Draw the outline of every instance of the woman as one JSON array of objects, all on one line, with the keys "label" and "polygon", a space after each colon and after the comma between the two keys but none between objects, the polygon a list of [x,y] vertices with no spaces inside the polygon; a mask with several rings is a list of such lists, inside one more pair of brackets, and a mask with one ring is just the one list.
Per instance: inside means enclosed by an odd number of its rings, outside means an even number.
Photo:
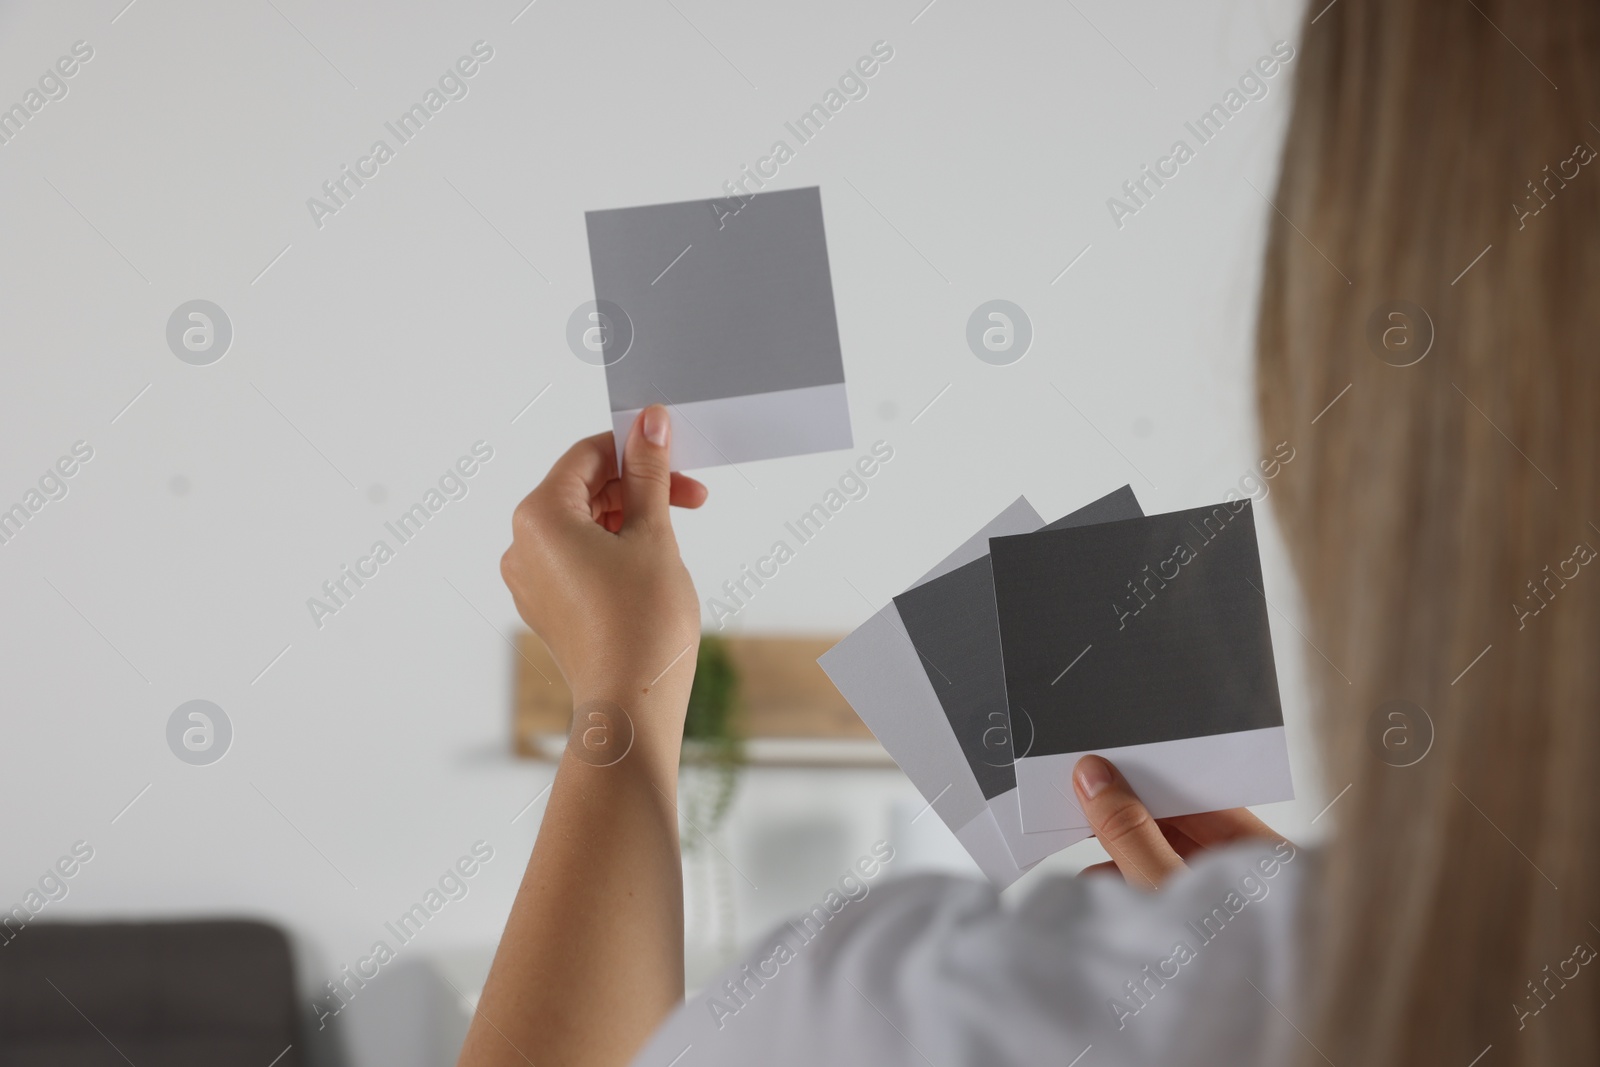
[{"label": "woman", "polygon": [[[1127,883],[1102,877],[1044,883],[1017,912],[1000,911],[987,886],[927,877],[883,887],[782,960],[766,951],[682,1006],[682,909],[675,801],[677,758],[698,630],[697,600],[673,539],[668,505],[699,506],[705,488],[667,470],[667,413],[651,408],[633,428],[620,480],[607,434],[578,443],[519,508],[502,569],[523,617],[552,647],[579,704],[574,727],[605,743],[569,748],[460,1064],[932,1063],[1112,1063],[1542,1064],[1600,1062],[1600,855],[1600,575],[1588,575],[1600,539],[1600,368],[1593,352],[1600,320],[1600,175],[1587,173],[1600,131],[1600,8],[1590,4],[1336,0],[1306,25],[1267,253],[1256,348],[1262,440],[1294,442],[1299,458],[1274,497],[1309,615],[1335,839],[1316,855],[1296,851],[1243,811],[1153,823],[1112,767],[1089,756],[1074,775],[1079,800]],[[1431,722],[1431,745],[1396,759],[1387,732],[1400,725],[1421,742]],[[1391,700],[1426,710],[1393,719]]]}]

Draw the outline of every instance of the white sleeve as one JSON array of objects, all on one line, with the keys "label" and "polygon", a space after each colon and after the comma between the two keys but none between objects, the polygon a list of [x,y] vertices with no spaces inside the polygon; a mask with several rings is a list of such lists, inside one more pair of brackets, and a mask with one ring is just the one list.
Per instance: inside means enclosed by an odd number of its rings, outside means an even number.
[{"label": "white sleeve", "polygon": [[1296,966],[1302,887],[1316,858],[1310,853],[1250,846],[1216,852],[1174,879],[1159,893],[1136,892],[1114,876],[1046,880],[1015,910],[1005,908],[987,883],[926,875],[883,884],[831,913],[823,906],[775,930],[672,1015],[635,1060],[635,1067],[704,1067],[805,1064],[935,1067],[1049,1063],[1065,1065],[1092,1046],[1082,1065],[1281,1062],[1297,1037],[1281,1011],[1293,1018],[1299,1000]]}]

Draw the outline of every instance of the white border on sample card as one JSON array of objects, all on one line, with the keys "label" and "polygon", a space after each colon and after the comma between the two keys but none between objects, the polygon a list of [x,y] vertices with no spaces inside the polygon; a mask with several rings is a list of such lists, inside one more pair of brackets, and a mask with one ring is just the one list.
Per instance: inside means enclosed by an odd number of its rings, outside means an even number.
[{"label": "white border on sample card", "polygon": [[817,661],[843,696],[895,760],[937,815],[955,834],[987,878],[1001,889],[1015,881],[1026,869],[1013,859],[1000,827],[989,810],[900,619],[892,601]]},{"label": "white border on sample card", "polygon": [[[1009,770],[1010,785],[1004,791],[989,797],[987,805],[997,824],[1015,861],[1025,868],[1090,836],[1088,828],[1024,833],[1014,763]],[[1136,517],[1143,514],[1130,487],[1125,485],[1062,517],[1043,529],[1060,529]],[[988,794],[994,784],[993,778],[972,761],[972,754],[967,752],[968,764],[984,793]],[[959,743],[954,709],[946,702],[960,697],[942,695],[938,698],[946,713],[946,723]],[[934,583],[948,580],[948,574],[941,576],[930,576],[907,592],[927,588]],[[941,609],[944,614],[964,614],[965,610],[947,604]],[[925,663],[941,676],[945,673],[924,655]],[[929,680],[937,694],[941,691],[930,673]],[[989,610],[994,611],[994,597],[991,591]],[[895,599],[897,610],[906,593]],[[950,668],[958,672],[963,665],[956,663]],[[996,647],[996,655],[1003,655],[1003,649]],[[978,620],[966,619],[967,624],[976,624]],[[1005,696],[1002,678],[1000,696]],[[948,685],[953,681],[945,676],[944,680]],[[968,603],[965,609],[977,607]]]},{"label": "white border on sample card", "polygon": [[[853,442],[845,383],[841,383],[675,404],[662,397],[672,415],[671,470],[686,470],[849,448]],[[617,452],[620,462],[630,428],[642,408],[612,412]]]},{"label": "white border on sample card", "polygon": [[1029,870],[1038,860],[1020,865],[1011,852],[992,810],[986,808],[981,814],[954,831],[956,838],[977,863],[980,869],[998,888],[1005,888]]},{"label": "white border on sample card", "polygon": [[988,800],[987,806],[990,817],[995,821],[1014,860],[1026,869],[1043,859],[1092,836],[1092,832],[1088,827],[1028,832],[1023,828],[1021,817],[1020,788],[1013,788]]},{"label": "white border on sample card", "polygon": [[1085,755],[1096,754],[1114,763],[1155,819],[1180,815],[1289,800],[1294,798],[1284,726],[1277,726],[1082,752],[1022,757],[1016,761],[1021,822],[1027,834],[1088,828],[1070,779],[1076,762]]},{"label": "white border on sample card", "polygon": [[[988,879],[1001,889],[1012,883],[1032,865],[1014,859],[1000,823],[982,792],[892,601],[817,660],[820,666],[941,819],[952,830]],[[987,554],[989,537],[1035,531],[1044,521],[1024,498],[1019,498],[991,522],[912,585],[920,585]]]}]

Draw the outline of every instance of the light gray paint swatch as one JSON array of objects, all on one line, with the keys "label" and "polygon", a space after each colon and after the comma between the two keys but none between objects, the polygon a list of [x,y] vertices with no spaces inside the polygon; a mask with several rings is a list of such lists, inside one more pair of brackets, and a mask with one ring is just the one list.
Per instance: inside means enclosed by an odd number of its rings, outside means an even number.
[{"label": "light gray paint swatch", "polygon": [[844,448],[852,446],[842,358],[818,187],[760,193],[741,200],[700,200],[587,212],[586,223],[597,304],[620,308],[631,328],[609,336],[631,338],[624,352],[603,351],[610,405],[621,444],[634,412],[656,402],[674,408],[674,468],[682,469]]}]

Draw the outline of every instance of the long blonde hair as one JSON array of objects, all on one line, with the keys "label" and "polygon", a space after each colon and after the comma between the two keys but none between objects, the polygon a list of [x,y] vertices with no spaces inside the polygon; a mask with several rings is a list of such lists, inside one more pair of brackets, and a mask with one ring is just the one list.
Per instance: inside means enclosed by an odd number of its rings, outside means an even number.
[{"label": "long blonde hair", "polygon": [[1589,563],[1600,544],[1600,159],[1600,6],[1546,0],[1338,0],[1303,28],[1293,109],[1266,254],[1256,356],[1263,441],[1292,441],[1301,456],[1273,495],[1307,604],[1330,798],[1347,787],[1328,817],[1339,824],[1309,931],[1304,1063],[1348,1067],[1427,1063],[1465,1067],[1492,1045],[1480,1065],[1600,1063],[1600,962],[1589,966],[1600,933],[1600,559]]}]

